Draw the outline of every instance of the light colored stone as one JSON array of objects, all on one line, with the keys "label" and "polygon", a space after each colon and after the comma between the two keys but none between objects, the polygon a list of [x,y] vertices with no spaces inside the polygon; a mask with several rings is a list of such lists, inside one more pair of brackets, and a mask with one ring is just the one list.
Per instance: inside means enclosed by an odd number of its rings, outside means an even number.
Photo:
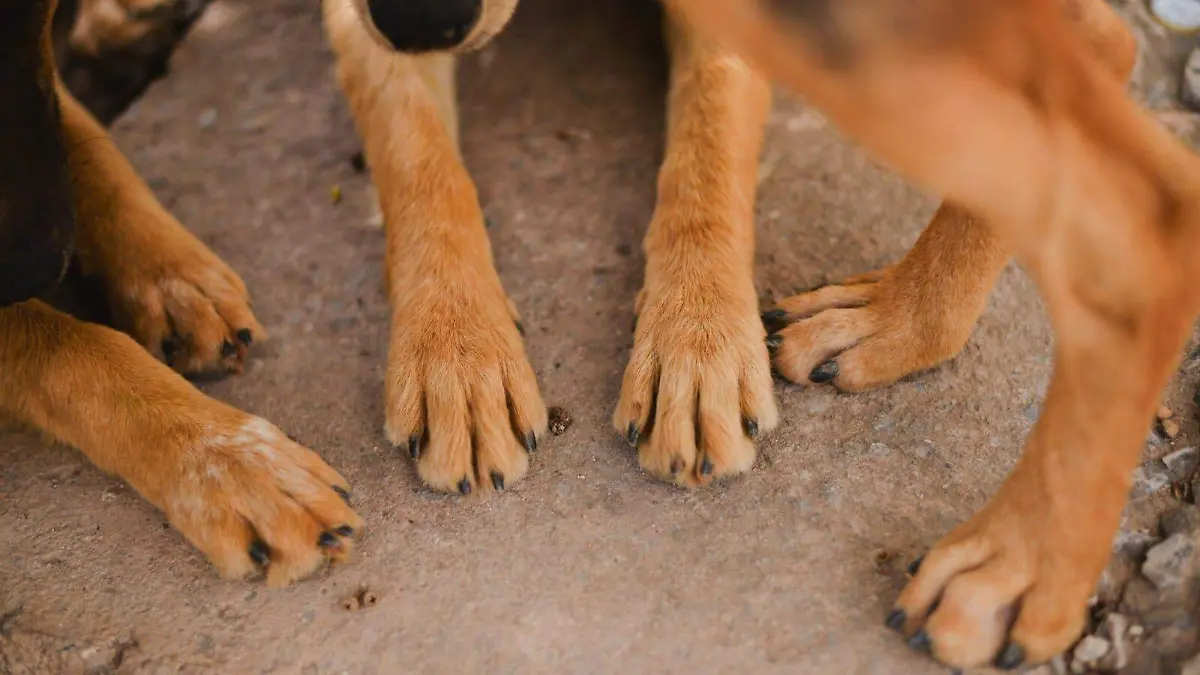
[{"label": "light colored stone", "polygon": [[1162,462],[1167,468],[1174,480],[1181,480],[1189,477],[1197,465],[1198,460],[1200,460],[1200,454],[1195,447],[1186,447],[1170,453],[1162,458]]},{"label": "light colored stone", "polygon": [[1076,647],[1073,653],[1075,661],[1089,667],[1094,665],[1108,654],[1111,648],[1111,644],[1108,640],[1098,636],[1092,635],[1088,635],[1083,638]]},{"label": "light colored stone", "polygon": [[1180,588],[1192,568],[1196,550],[1196,543],[1185,534],[1175,534],[1149,550],[1142,568],[1142,574],[1160,590],[1172,590]]},{"label": "light colored stone", "polygon": [[1131,497],[1139,497],[1158,492],[1170,482],[1170,475],[1165,466],[1160,462],[1153,462],[1139,467],[1134,471],[1131,492]]},{"label": "light colored stone", "polygon": [[1185,65],[1180,92],[1180,96],[1184,103],[1193,109],[1200,109],[1200,49],[1195,49],[1190,54]]}]

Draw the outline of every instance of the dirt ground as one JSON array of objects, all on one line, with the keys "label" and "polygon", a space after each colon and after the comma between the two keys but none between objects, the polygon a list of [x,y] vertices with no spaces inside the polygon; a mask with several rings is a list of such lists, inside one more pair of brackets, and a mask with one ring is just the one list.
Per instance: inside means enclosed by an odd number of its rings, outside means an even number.
[{"label": "dirt ground", "polygon": [[[369,179],[347,161],[358,148],[350,115],[333,80],[315,1],[260,0],[216,7],[177,53],[170,73],[114,127],[116,138],[165,204],[243,275],[272,337],[243,376],[202,386],[209,394],[266,417],[320,453],[350,480],[369,529],[353,561],[285,591],[225,581],[128,487],[91,467],[79,453],[20,434],[0,435],[0,668],[17,673],[406,673],[523,672],[931,674],[945,671],[911,652],[881,624],[910,560],[985,503],[1015,461],[1050,376],[1051,334],[1031,283],[1015,265],[1006,272],[969,346],[954,362],[882,391],[856,396],[778,385],[783,423],[762,442],[754,473],[710,490],[689,492],[662,485],[639,472],[634,454],[608,426],[631,341],[632,300],[642,278],[640,240],[652,212],[656,163],[662,151],[665,71],[656,13],[642,0],[595,3],[526,0],[511,31],[461,65],[463,143],[488,216],[501,277],[525,319],[528,349],[548,403],[568,410],[574,423],[563,436],[544,439],[528,478],[501,495],[458,499],[422,489],[405,454],[389,446],[382,432],[382,383],[388,312],[382,288],[383,233],[370,219]],[[781,98],[770,123],[758,211],[758,284],[765,303],[810,285],[891,263],[912,244],[936,205],[841,141],[814,110]],[[1166,398],[1185,424],[1177,446],[1196,434],[1190,399],[1198,376],[1184,374]],[[341,602],[365,587],[379,602],[351,612]],[[895,554],[894,563],[877,564],[881,550]]]}]

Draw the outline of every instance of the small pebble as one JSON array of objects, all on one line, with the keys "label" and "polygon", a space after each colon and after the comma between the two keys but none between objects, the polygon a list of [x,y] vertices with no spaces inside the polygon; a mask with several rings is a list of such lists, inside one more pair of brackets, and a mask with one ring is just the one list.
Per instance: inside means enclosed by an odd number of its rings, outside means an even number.
[{"label": "small pebble", "polygon": [[1180,428],[1179,423],[1172,419],[1166,419],[1161,421],[1160,426],[1163,433],[1168,439],[1174,439],[1180,434]]},{"label": "small pebble", "polygon": [[1103,638],[1092,635],[1088,635],[1083,638],[1076,647],[1073,654],[1075,663],[1080,663],[1086,666],[1092,666],[1104,657],[1108,653],[1111,648],[1110,642]]},{"label": "small pebble", "polygon": [[201,128],[206,129],[213,126],[217,118],[217,111],[213,108],[209,107],[201,111],[197,118],[197,125]]},{"label": "small pebble", "polygon": [[1162,462],[1167,468],[1174,480],[1182,480],[1190,477],[1200,460],[1200,454],[1195,447],[1186,447],[1170,453],[1162,458]]},{"label": "small pebble", "polygon": [[559,436],[565,433],[569,428],[573,421],[569,413],[562,407],[555,406],[548,410],[548,424],[549,430],[554,436]]},{"label": "small pebble", "polygon": [[1149,550],[1142,568],[1143,575],[1153,583],[1160,591],[1177,589],[1182,586],[1185,576],[1191,573],[1196,550],[1195,542],[1188,536],[1183,534],[1175,534]]},{"label": "small pebble", "polygon": [[1169,418],[1173,416],[1173,413],[1170,408],[1164,405],[1160,405],[1156,412],[1156,416],[1158,420],[1164,420]]},{"label": "small pebble", "polygon": [[343,195],[340,185],[332,185],[330,191],[331,203],[335,205],[339,204],[342,201]]},{"label": "small pebble", "polygon": [[1185,104],[1194,110],[1200,110],[1200,49],[1194,49],[1189,56],[1184,69],[1182,85],[1180,89],[1180,97]]}]

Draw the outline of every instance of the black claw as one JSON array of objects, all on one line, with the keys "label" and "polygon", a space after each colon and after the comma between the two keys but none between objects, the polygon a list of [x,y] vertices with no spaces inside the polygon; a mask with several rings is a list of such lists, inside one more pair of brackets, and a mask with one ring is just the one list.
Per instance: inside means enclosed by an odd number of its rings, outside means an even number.
[{"label": "black claw", "polygon": [[705,457],[701,464],[701,471],[702,475],[707,476],[711,475],[713,473],[714,467],[710,459]]},{"label": "black claw", "polygon": [[337,538],[331,532],[323,532],[319,535],[317,543],[320,548],[333,548],[339,545]]},{"label": "black claw", "polygon": [[753,418],[747,418],[744,423],[747,436],[754,439],[759,433],[759,425],[757,420]]},{"label": "black claw", "polygon": [[264,567],[270,565],[269,549],[265,543],[256,540],[251,545],[249,549],[248,554],[257,565]]},{"label": "black claw", "polygon": [[538,447],[536,435],[535,433],[531,431],[528,434],[525,439],[525,447],[527,452],[531,453],[537,451]]},{"label": "black claw", "polygon": [[353,536],[355,531],[351,526],[347,525],[338,526],[334,531],[336,534],[342,537],[349,537]]},{"label": "black claw", "polygon": [[678,475],[682,471],[684,467],[684,461],[680,458],[677,457],[671,460],[670,470],[673,475]]},{"label": "black claw", "polygon": [[905,611],[901,609],[893,609],[886,618],[885,623],[886,627],[896,632],[902,632],[907,622],[907,616]]},{"label": "black claw", "polygon": [[245,346],[249,347],[253,341],[253,335],[251,329],[244,328],[237,331],[236,334],[237,339]]},{"label": "black claw", "polygon": [[784,342],[784,338],[780,335],[774,333],[767,336],[766,340],[766,344],[768,348],[773,350],[777,348]]},{"label": "black claw", "polygon": [[1015,643],[1009,643],[1000,653],[996,658],[995,665],[1002,670],[1014,670],[1023,664],[1025,660],[1025,653],[1023,648],[1019,645]]},{"label": "black claw", "polygon": [[638,443],[638,440],[640,435],[640,431],[637,426],[636,422],[630,422],[628,427],[626,439],[630,445],[636,447]]},{"label": "black claw", "polygon": [[918,557],[911,562],[907,569],[907,573],[911,576],[915,576],[918,572],[924,560],[924,555]]},{"label": "black claw", "polygon": [[351,502],[351,498],[350,494],[346,489],[336,485],[330,487],[343,499],[343,500],[348,506]]},{"label": "black claw", "polygon": [[814,368],[811,372],[809,376],[810,381],[814,383],[828,383],[835,379],[839,373],[839,368],[837,362],[831,360]]},{"label": "black claw", "polygon": [[363,152],[359,151],[351,156],[350,163],[355,172],[361,173],[365,171],[366,167],[365,158]]},{"label": "black claw", "polygon": [[915,651],[926,654],[930,654],[932,650],[932,642],[925,630],[921,629],[907,641],[908,647]]},{"label": "black claw", "polygon": [[789,315],[787,311],[780,309],[774,309],[761,314],[761,320],[766,328],[773,331],[783,327],[787,324],[787,319]]},{"label": "black claw", "polygon": [[518,320],[519,321],[515,321],[515,325],[520,335],[524,337],[526,334],[525,328],[522,322]]},{"label": "black claw", "polygon": [[491,480],[494,488],[498,491],[503,491],[505,486],[504,481],[504,476],[498,472],[493,471],[491,474]]},{"label": "black claw", "polygon": [[161,347],[164,357],[169,364],[179,352],[180,348],[179,342],[173,338],[168,338],[161,343]]},{"label": "black claw", "polygon": [[233,344],[226,340],[223,340],[221,347],[221,357],[228,358],[235,356],[237,353],[237,348]]},{"label": "black claw", "polygon": [[[636,334],[637,327],[638,323],[639,316],[635,315],[632,320],[631,329],[631,333]],[[1197,395],[1200,396],[1200,394]]]},{"label": "black claw", "polygon": [[491,230],[494,226],[494,222],[490,216],[485,216],[484,221],[485,229]]},{"label": "black claw", "polygon": [[420,456],[420,435],[415,434],[409,437],[409,454],[414,461],[418,460]]},{"label": "black claw", "polygon": [[464,477],[458,485],[459,492],[463,495],[469,495],[471,491],[471,484],[468,478]]}]

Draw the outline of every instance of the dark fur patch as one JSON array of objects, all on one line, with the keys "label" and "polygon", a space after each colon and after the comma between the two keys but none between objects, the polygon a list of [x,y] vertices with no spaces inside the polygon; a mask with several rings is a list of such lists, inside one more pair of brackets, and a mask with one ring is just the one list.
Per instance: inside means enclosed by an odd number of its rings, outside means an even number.
[{"label": "dark fur patch", "polygon": [[74,232],[72,204],[58,102],[54,90],[52,67],[43,51],[42,39],[53,5],[47,0],[14,0],[5,5],[0,23],[0,138],[0,218],[0,306],[29,299],[53,287],[64,275],[70,256]]}]

